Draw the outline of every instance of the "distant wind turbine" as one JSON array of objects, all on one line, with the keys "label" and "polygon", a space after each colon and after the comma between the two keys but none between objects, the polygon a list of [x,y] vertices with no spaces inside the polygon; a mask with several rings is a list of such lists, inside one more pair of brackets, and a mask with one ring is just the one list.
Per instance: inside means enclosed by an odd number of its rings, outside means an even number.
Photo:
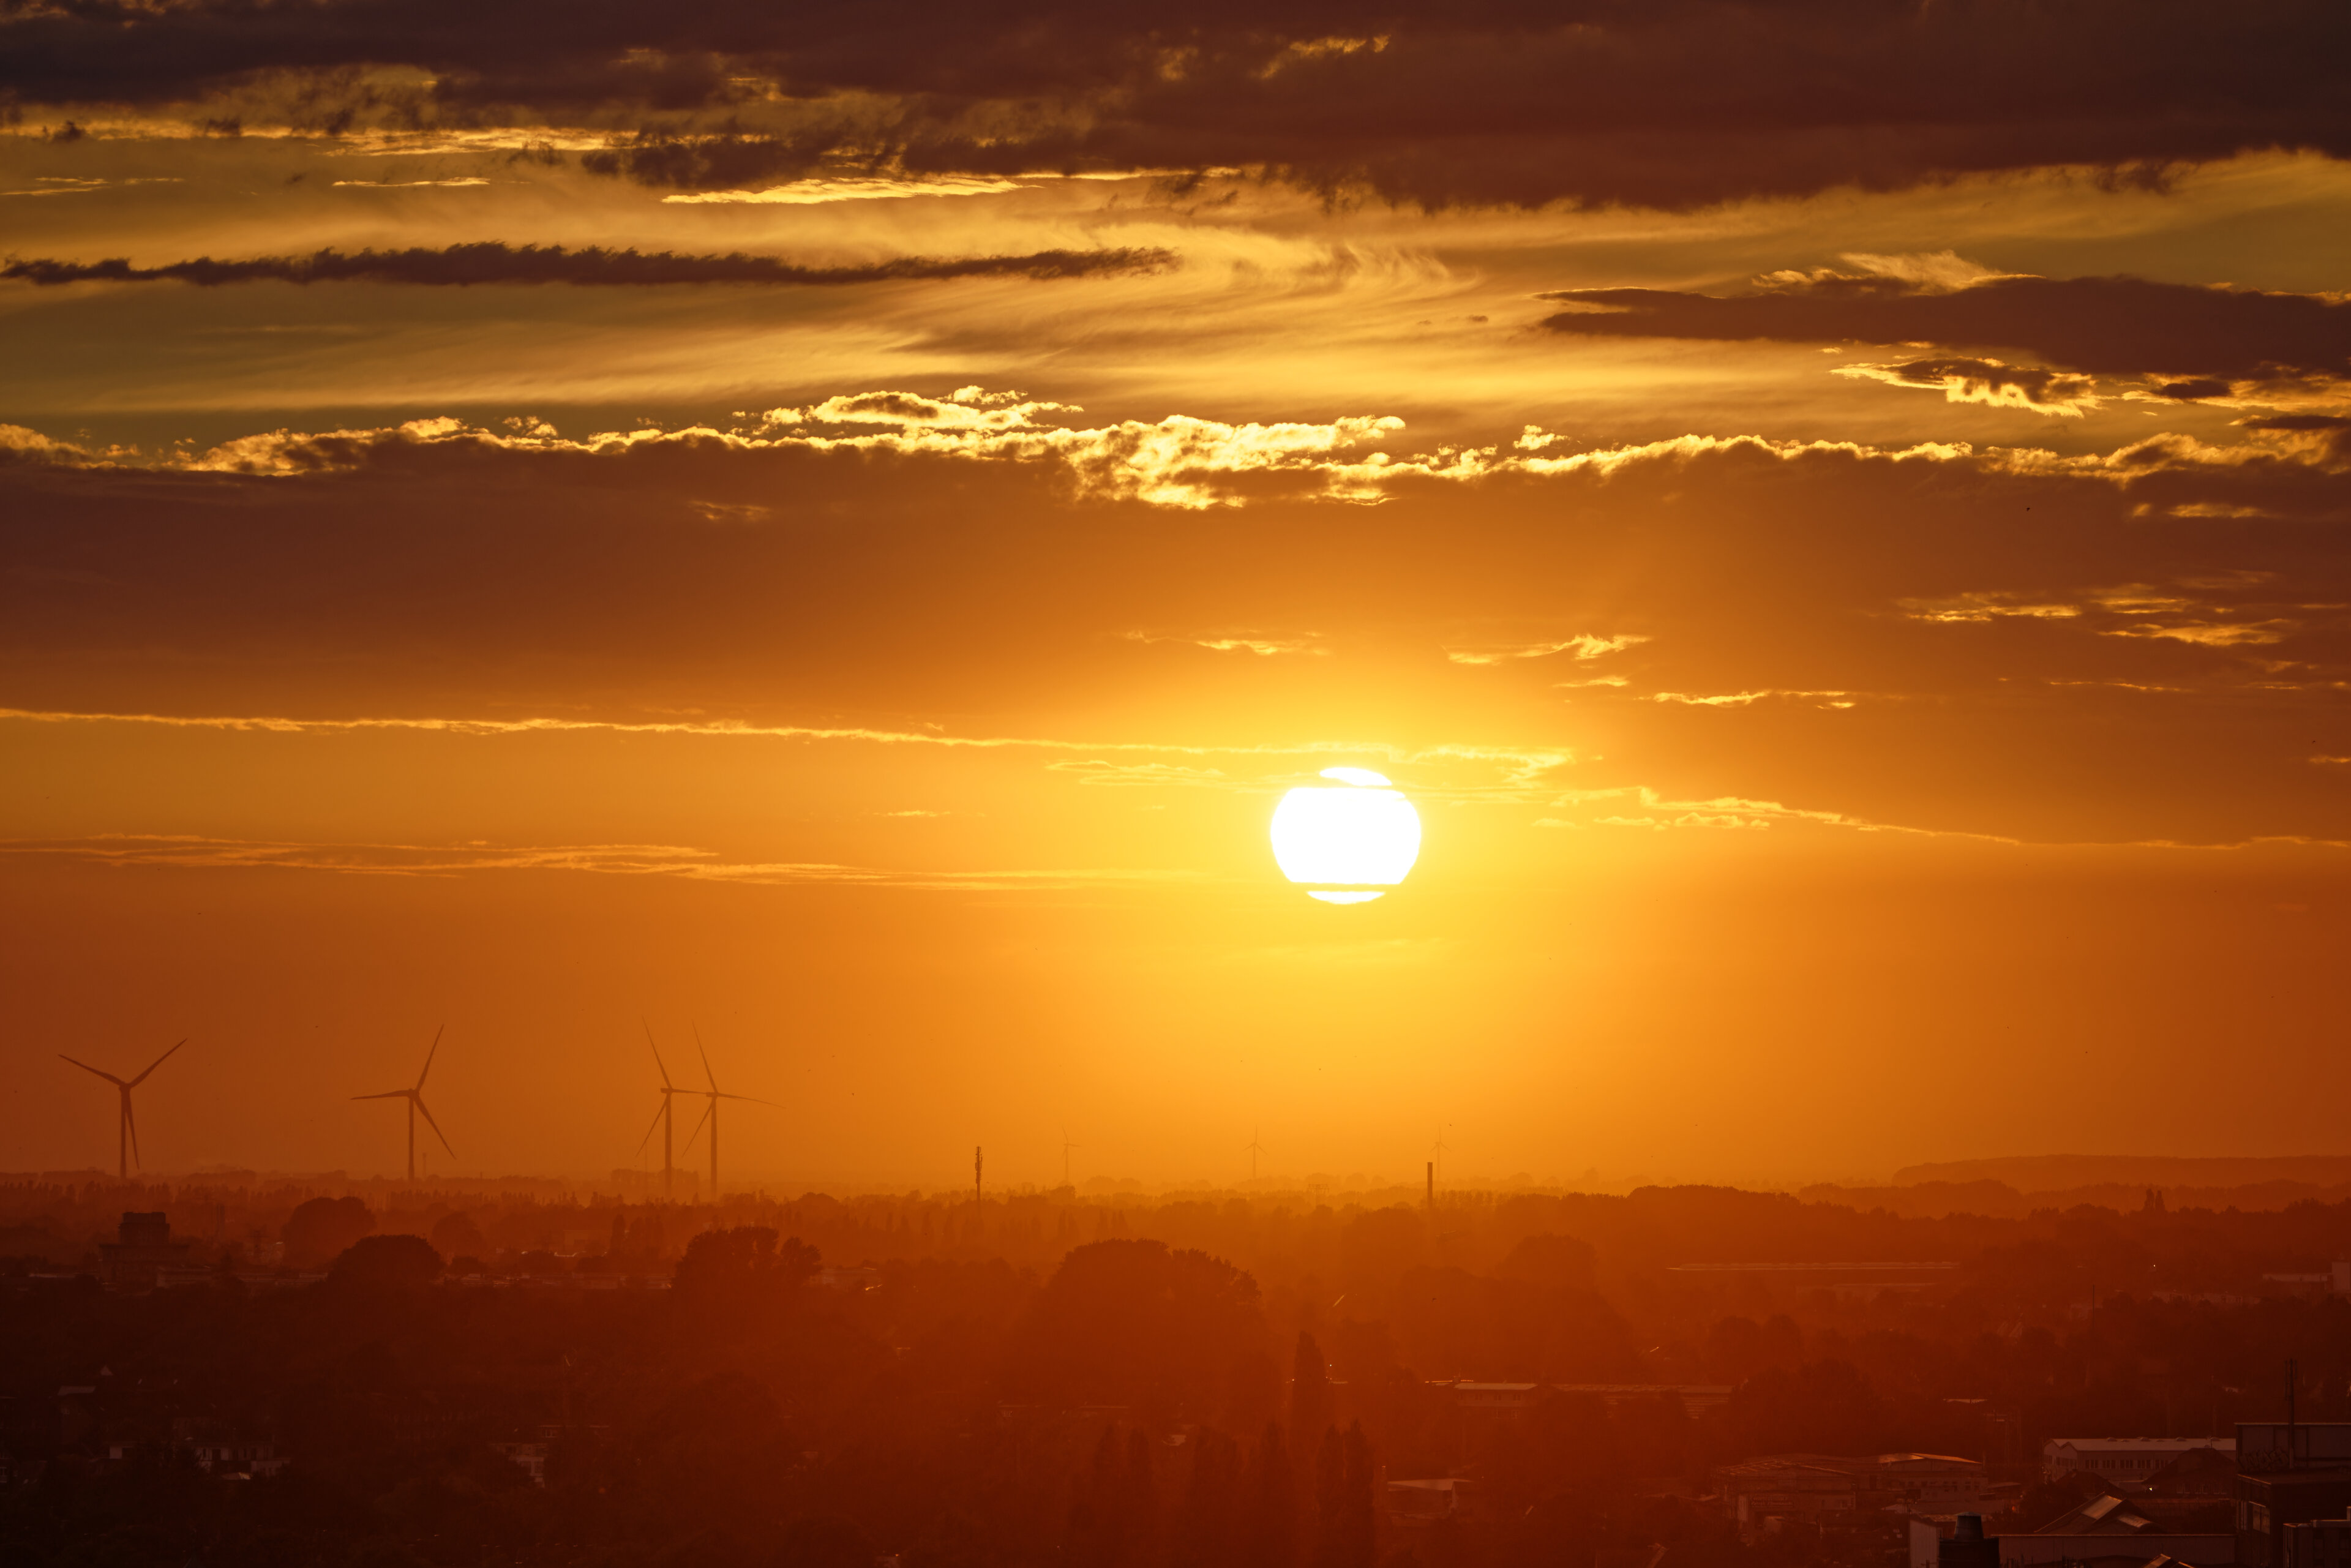
[{"label": "distant wind turbine", "polygon": [[1064,1176],[1063,1186],[1071,1186],[1070,1157],[1071,1151],[1080,1146],[1069,1140],[1066,1126],[1064,1126],[1061,1148],[1064,1157]]},{"label": "distant wind turbine", "polygon": [[1244,1152],[1249,1153],[1251,1158],[1251,1181],[1257,1179],[1259,1156],[1266,1151],[1259,1139],[1258,1130],[1253,1129],[1252,1141]]},{"label": "distant wind turbine", "polygon": [[662,1078],[662,1103],[653,1125],[641,1142],[639,1154],[650,1140],[653,1128],[657,1126],[664,1135],[664,1189],[665,1199],[672,1195],[674,1188],[674,1123],[673,1109],[674,1095],[695,1092],[677,1088],[672,1083],[651,1032],[649,1023],[645,1023],[645,1030]]},{"label": "distant wind turbine", "polygon": [[107,1080],[117,1087],[120,1098],[119,1123],[119,1177],[127,1180],[129,1165],[138,1153],[136,1130],[132,1109],[131,1092],[185,1042],[184,1039],[168,1050],[145,1071],[128,1082],[62,1053],[61,1059]]},{"label": "distant wind turbine", "polygon": [[454,1149],[423,1102],[421,1092],[431,1067],[445,1026],[437,1028],[427,1059],[413,1088],[354,1096],[354,1100],[390,1098],[404,1099],[408,1103],[407,1128],[407,1179],[413,1183],[416,1177],[416,1117],[421,1113],[448,1152],[454,1156]]},{"label": "distant wind turbine", "polygon": [[[697,1136],[705,1124],[708,1126],[710,1134],[711,1196],[715,1204],[718,1196],[718,1101],[734,1100],[771,1106],[773,1103],[747,1096],[719,1091],[696,1025],[694,1031],[709,1085],[708,1091],[678,1091],[682,1092],[703,1095],[708,1102],[704,1116],[694,1131]],[[690,1134],[689,1146],[694,1140]]]}]

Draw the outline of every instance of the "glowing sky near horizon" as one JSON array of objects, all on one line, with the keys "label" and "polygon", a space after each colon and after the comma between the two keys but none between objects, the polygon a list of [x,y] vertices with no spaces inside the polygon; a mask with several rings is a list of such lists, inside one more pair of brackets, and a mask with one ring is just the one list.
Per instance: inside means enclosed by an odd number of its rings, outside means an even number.
[{"label": "glowing sky near horizon", "polygon": [[[397,1171],[399,1129],[345,1097],[392,1082],[444,1021],[434,1103],[466,1170],[601,1173],[629,1164],[653,1102],[639,1026],[704,1029],[723,1078],[779,1108],[729,1121],[730,1165],[769,1183],[951,1181],[977,1142],[1008,1182],[1058,1180],[1064,1124],[1096,1175],[1229,1180],[1261,1126],[1269,1171],[1412,1173],[1441,1126],[1463,1176],[1807,1178],[2005,1152],[2336,1152],[2351,812],[2351,276],[2346,18],[2311,5],[2060,7],[2011,50],[2015,5],[1512,9],[1079,11],[742,14],[714,7],[345,0],[284,13],[189,5],[0,19],[0,969],[17,1015],[0,1061],[0,1165],[111,1166],[114,1104],[57,1051],[118,1071],[193,1036],[139,1101],[149,1166]],[[1267,851],[1276,803],[1348,768],[1385,778],[1419,812],[1419,861],[1379,899],[1339,908],[1302,895]]]}]

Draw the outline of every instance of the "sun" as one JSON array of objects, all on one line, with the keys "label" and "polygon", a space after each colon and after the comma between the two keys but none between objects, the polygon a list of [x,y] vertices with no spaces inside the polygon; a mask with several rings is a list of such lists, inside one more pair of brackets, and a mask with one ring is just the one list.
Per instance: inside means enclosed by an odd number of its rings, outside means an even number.
[{"label": "sun", "polygon": [[1381,898],[1384,889],[1400,883],[1417,860],[1422,829],[1416,808],[1380,774],[1353,767],[1333,767],[1321,773],[1343,787],[1306,786],[1290,789],[1279,803],[1271,821],[1271,841],[1276,861],[1290,882],[1307,885],[1310,896],[1330,904],[1360,904]]}]

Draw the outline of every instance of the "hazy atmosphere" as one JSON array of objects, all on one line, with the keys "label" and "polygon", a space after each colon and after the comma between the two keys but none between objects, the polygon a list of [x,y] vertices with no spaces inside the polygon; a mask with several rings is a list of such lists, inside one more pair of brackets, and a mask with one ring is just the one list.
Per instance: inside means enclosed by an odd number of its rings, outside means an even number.
[{"label": "hazy atmosphere", "polygon": [[1426,0],[858,5],[821,0],[0,0],[0,1568],[2340,1568],[2351,1560],[2351,10],[2335,0]]}]

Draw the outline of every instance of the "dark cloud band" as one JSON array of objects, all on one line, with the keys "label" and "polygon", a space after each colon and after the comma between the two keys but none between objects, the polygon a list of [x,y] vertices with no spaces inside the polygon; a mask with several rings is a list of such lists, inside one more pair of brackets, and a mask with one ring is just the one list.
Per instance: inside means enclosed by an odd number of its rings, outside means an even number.
[{"label": "dark cloud band", "polygon": [[[1890,278],[1829,276],[1734,298],[1640,289],[1578,290],[1544,297],[1573,306],[1541,323],[1555,333],[1619,338],[1886,344],[1929,343],[1957,349],[2026,350],[2057,370],[2099,374],[2260,379],[2286,375],[2340,376],[2351,371],[2351,305],[2322,297],[2160,283],[2128,277],[1995,277],[1959,289],[1936,290]],[[2175,396],[2216,395],[2227,387],[2210,380],[2176,384]]]},{"label": "dark cloud band", "polygon": [[176,281],[204,287],[270,281],[300,284],[356,281],[435,286],[562,283],[580,286],[643,287],[695,284],[836,286],[893,281],[1013,277],[1041,280],[1157,271],[1177,265],[1174,252],[1153,248],[1046,251],[1019,256],[947,258],[916,256],[841,267],[809,267],[757,255],[696,256],[486,242],[444,247],[346,253],[329,248],[307,256],[216,260],[209,257],[140,268],[120,258],[85,263],[42,258],[9,260],[0,270],[0,277],[49,287],[88,281],[136,282]]},{"label": "dark cloud band", "polygon": [[652,183],[692,185],[802,171],[830,157],[927,172],[1246,166],[1424,203],[1574,201],[1677,206],[2062,163],[2132,170],[2152,181],[2171,165],[2273,147],[2351,152],[2351,10],[2331,0],[1983,0],[1923,6],[1910,0],[1400,1],[1368,9],[1311,0],[1166,7],[1030,1],[986,8],[926,0],[885,8],[591,0],[344,0],[294,5],[236,0],[60,0],[0,9],[0,88],[22,105],[178,104],[298,78],[298,116],[309,129],[490,123],[598,125],[621,138],[592,167]]}]

